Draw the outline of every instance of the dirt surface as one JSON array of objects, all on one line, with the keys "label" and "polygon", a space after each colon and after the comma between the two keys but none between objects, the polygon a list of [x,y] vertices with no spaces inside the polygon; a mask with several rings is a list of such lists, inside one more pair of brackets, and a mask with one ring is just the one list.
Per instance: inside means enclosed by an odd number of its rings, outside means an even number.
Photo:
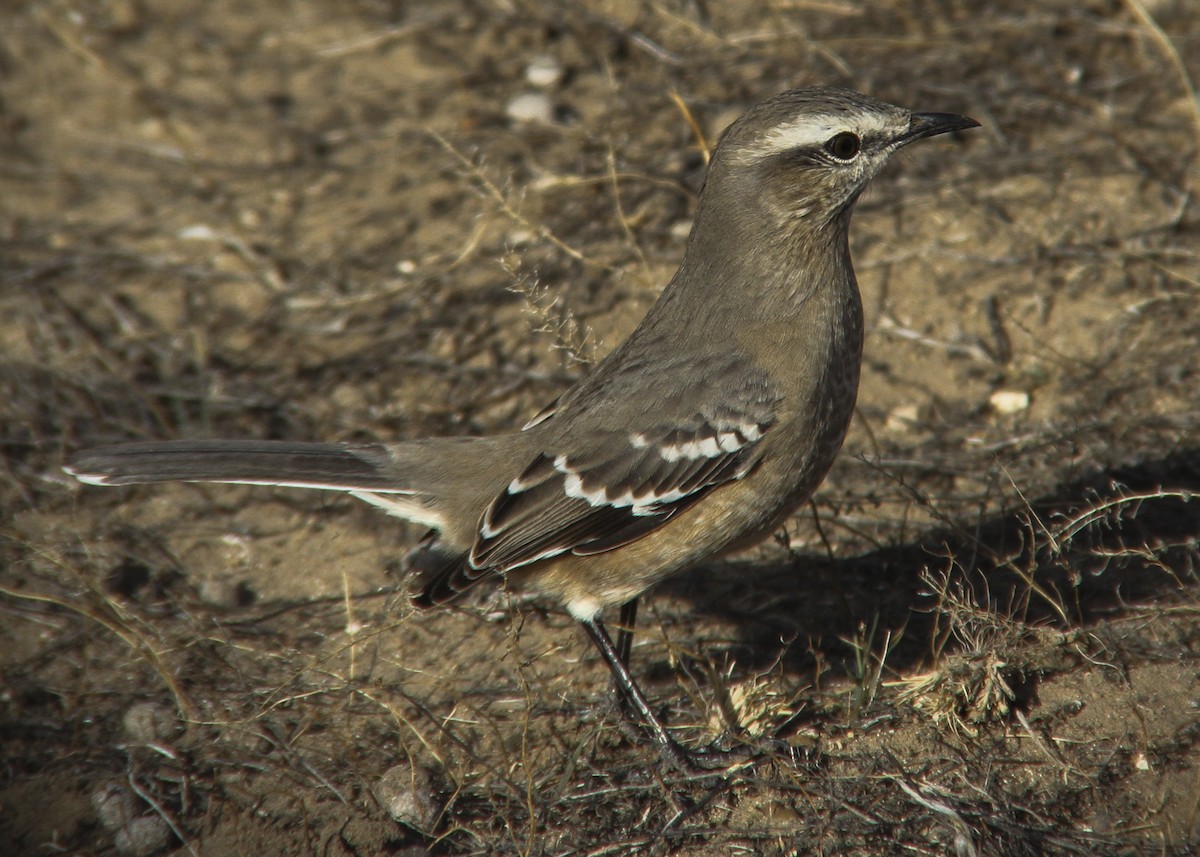
[{"label": "dirt surface", "polygon": [[[298,2],[287,4],[137,0],[79,3],[7,3],[0,12],[0,677],[0,854],[260,855],[1194,854],[1200,846],[1200,504],[1185,502],[1200,486],[1200,104],[1200,19],[1191,0],[1027,4],[803,2]],[[82,488],[59,471],[66,454],[84,446],[131,438],[379,439],[498,431],[521,424],[633,327],[679,260],[703,170],[702,143],[753,102],[794,85],[819,82],[847,85],[914,108],[969,113],[983,129],[914,148],[883,174],[858,208],[852,237],[869,323],[860,407],[845,453],[813,504],[772,544],[664,585],[644,602],[633,668],[682,740],[760,744],[776,756],[724,780],[677,776],[622,732],[603,666],[567,616],[492,593],[444,611],[415,615],[404,598],[403,556],[422,534],[351,500],[308,492],[235,487]]]}]

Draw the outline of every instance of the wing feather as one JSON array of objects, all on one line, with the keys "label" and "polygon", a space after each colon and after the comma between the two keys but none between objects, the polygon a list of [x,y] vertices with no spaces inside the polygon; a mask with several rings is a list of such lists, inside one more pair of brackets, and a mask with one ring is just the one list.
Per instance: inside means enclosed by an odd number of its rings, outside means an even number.
[{"label": "wing feather", "polygon": [[661,439],[648,442],[644,432],[634,439],[627,434],[608,437],[599,451],[580,462],[568,455],[542,454],[491,504],[485,514],[467,564],[477,571],[493,568],[507,571],[563,553],[592,554],[619,547],[651,532],[719,486],[746,476],[758,461],[760,441],[768,426],[756,425],[752,442],[743,435],[738,443],[715,444],[716,428],[705,423],[692,433],[673,428],[660,433]]},{"label": "wing feather", "polygon": [[[779,400],[765,373],[744,355],[727,354],[695,359],[676,354],[668,357],[623,355],[616,366],[595,372],[528,424],[525,430],[545,433],[543,450],[496,496],[481,517],[475,543],[464,558],[427,582],[416,602],[425,605],[450,599],[478,582],[567,553],[590,555],[609,551],[648,535],[714,490],[749,475],[763,457],[763,439],[775,422]],[[640,386],[641,396],[630,397],[631,387]]]}]

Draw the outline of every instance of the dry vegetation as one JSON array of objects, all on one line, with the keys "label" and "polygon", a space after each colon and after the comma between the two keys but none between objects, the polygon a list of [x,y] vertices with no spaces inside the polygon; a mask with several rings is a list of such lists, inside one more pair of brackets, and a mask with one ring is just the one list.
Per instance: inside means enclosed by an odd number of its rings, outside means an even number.
[{"label": "dry vegetation", "polygon": [[[1192,0],[1020,4],[761,0],[737,4],[636,0],[563,4],[494,0],[251,3],[54,0],[7,4],[0,14],[0,423],[5,479],[0,481],[0,852],[8,854],[987,854],[1192,854],[1200,844],[1200,348],[1199,20]],[[421,534],[345,499],[278,490],[182,486],[103,492],[74,485],[58,469],[69,450],[115,439],[223,436],[343,440],[494,431],[520,424],[635,324],[679,259],[708,140],[745,105],[793,84],[842,83],[921,109],[969,112],[985,129],[909,152],[861,203],[853,235],[870,328],[860,410],[846,453],[814,503],[773,545],[675,581],[646,600],[634,659],[651,695],[686,740],[705,741],[737,724],[746,742],[781,737],[793,750],[726,778],[684,778],[659,769],[650,750],[627,741],[607,695],[606,672],[567,617],[495,596],[424,616],[403,600],[402,556]],[[548,97],[548,122],[514,121],[511,99],[535,91]],[[563,72],[545,90],[525,78],[538,56]]]}]

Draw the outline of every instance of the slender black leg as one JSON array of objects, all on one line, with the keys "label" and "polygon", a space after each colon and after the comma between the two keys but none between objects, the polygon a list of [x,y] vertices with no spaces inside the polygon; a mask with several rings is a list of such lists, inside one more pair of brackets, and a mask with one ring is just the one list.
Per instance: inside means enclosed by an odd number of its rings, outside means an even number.
[{"label": "slender black leg", "polygon": [[[731,763],[752,763],[763,756],[752,750],[725,750],[714,746],[692,749],[683,747],[670,736],[662,722],[654,713],[628,668],[628,650],[622,658],[620,646],[614,644],[600,619],[579,620],[609,667],[622,703],[622,711],[628,715],[635,714],[641,720],[639,724],[655,742],[664,760],[681,772],[688,773]],[[622,621],[630,620],[627,627],[631,627],[636,602],[630,602],[622,607]]]},{"label": "slender black leg", "polygon": [[638,599],[634,598],[622,605],[619,616],[619,626],[616,647],[617,654],[626,667],[630,667],[631,652],[633,637],[633,630],[636,624],[638,605]]},{"label": "slender black leg", "polygon": [[[620,610],[618,634],[616,640],[615,647],[617,655],[628,671],[631,664],[631,654],[633,638],[633,631],[636,621],[638,605],[638,599],[634,598],[622,605]],[[625,716],[632,720],[636,720],[627,696],[614,676],[613,686],[618,707]]]},{"label": "slender black leg", "polygon": [[672,739],[659,719],[654,713],[629,671],[607,631],[599,619],[581,620],[583,626],[607,663],[617,686],[629,706],[633,708],[641,719],[643,725],[658,746],[661,754],[667,762],[681,771],[690,771],[693,767],[688,752]]},{"label": "slender black leg", "polygon": [[664,760],[681,772],[688,773],[710,767],[724,765],[730,762],[745,762],[753,759],[753,754],[710,747],[691,749],[683,747],[671,737],[659,718],[655,715],[644,695],[631,674],[603,624],[598,618],[580,621],[608,665],[618,689],[625,702],[625,710],[632,709],[640,719],[640,723],[657,745]]}]

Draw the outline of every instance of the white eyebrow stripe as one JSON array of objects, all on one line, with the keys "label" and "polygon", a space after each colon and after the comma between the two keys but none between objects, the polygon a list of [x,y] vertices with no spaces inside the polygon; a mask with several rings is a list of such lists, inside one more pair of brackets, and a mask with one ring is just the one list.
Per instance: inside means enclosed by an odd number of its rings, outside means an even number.
[{"label": "white eyebrow stripe", "polygon": [[822,145],[839,132],[851,131],[860,135],[884,134],[888,129],[888,124],[883,116],[864,115],[855,117],[853,125],[843,116],[827,114],[826,115],[806,116],[800,120],[777,127],[763,138],[760,150],[764,152],[782,152],[800,148],[809,148]]}]

